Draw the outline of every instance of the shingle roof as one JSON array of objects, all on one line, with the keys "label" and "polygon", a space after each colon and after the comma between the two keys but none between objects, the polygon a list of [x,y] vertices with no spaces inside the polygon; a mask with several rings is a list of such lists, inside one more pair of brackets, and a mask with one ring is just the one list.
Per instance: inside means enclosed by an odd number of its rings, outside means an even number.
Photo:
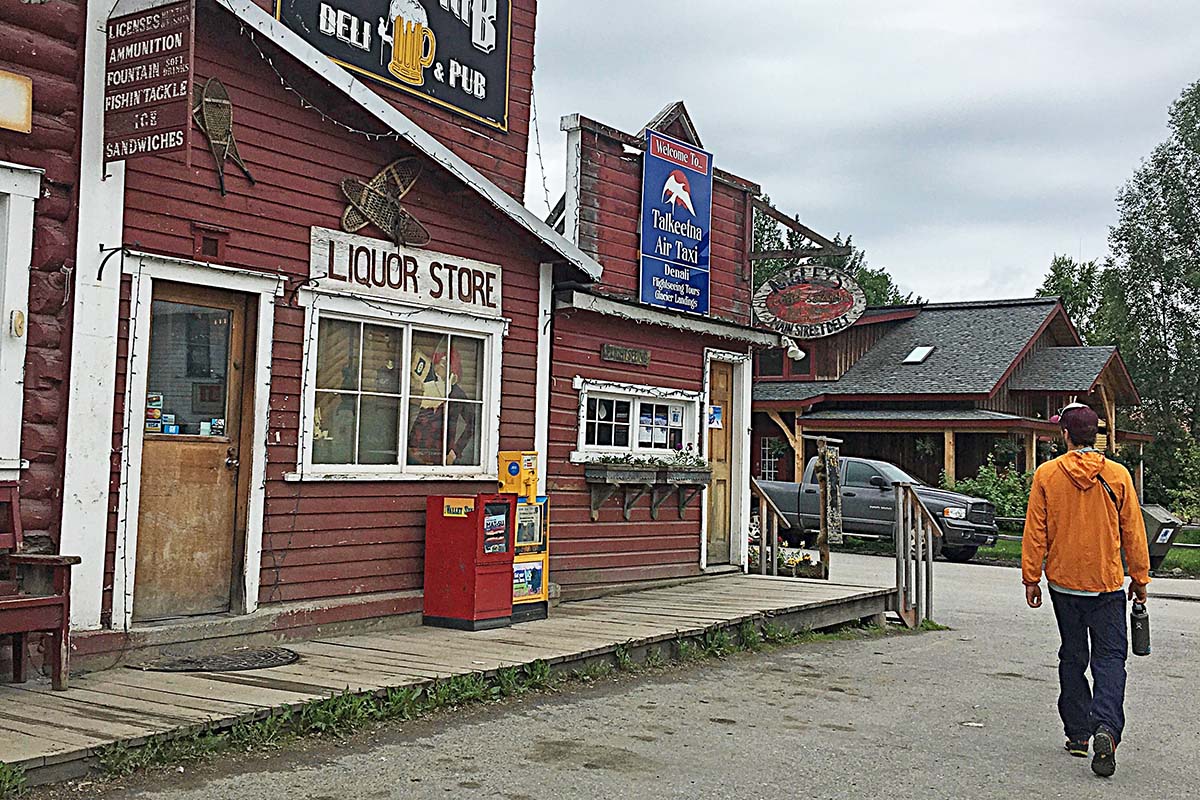
[{"label": "shingle roof", "polygon": [[1049,347],[1032,354],[1012,381],[1011,389],[1021,391],[1068,392],[1089,393],[1117,349],[1113,346],[1101,347]]},{"label": "shingle roof", "polygon": [[[1058,302],[1055,297],[1021,300],[926,305],[917,317],[902,322],[879,341],[838,380],[806,383],[759,383],[754,388],[754,400],[799,401],[821,395],[856,395],[989,394],[1054,311]],[[929,345],[936,347],[928,358],[918,364],[901,364],[914,348]]]},{"label": "shingle roof", "polygon": [[977,422],[1019,422],[1024,419],[1020,416],[980,409],[897,409],[891,410],[869,409],[832,409],[816,411],[802,416],[801,420],[807,425],[813,422],[828,422],[846,420],[921,421]]}]

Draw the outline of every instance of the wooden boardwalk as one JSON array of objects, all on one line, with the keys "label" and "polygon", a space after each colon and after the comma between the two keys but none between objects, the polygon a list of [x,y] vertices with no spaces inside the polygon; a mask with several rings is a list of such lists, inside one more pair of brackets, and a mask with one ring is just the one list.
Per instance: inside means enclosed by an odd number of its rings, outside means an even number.
[{"label": "wooden boardwalk", "polygon": [[771,616],[795,627],[824,627],[883,613],[895,590],[880,588],[739,575],[564,604],[552,610],[550,619],[507,628],[474,633],[419,627],[383,634],[340,636],[286,645],[300,654],[300,661],[285,667],[231,673],[167,673],[118,668],[76,677],[66,692],[52,692],[47,684],[0,685],[0,760],[26,769],[31,780],[61,778],[80,771],[97,749],[119,741],[135,745],[154,735],[185,731],[200,725],[226,726],[343,691],[366,692],[469,673],[485,673],[541,660],[558,667],[612,653],[621,644],[632,649]]}]

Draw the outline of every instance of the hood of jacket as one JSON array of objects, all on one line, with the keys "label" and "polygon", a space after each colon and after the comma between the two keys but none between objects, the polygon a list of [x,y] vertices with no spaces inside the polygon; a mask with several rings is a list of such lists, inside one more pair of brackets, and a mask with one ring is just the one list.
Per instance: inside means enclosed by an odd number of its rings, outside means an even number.
[{"label": "hood of jacket", "polygon": [[1106,460],[1103,454],[1097,451],[1071,451],[1058,458],[1058,466],[1080,490],[1086,490],[1097,484],[1097,478],[1106,464]]}]

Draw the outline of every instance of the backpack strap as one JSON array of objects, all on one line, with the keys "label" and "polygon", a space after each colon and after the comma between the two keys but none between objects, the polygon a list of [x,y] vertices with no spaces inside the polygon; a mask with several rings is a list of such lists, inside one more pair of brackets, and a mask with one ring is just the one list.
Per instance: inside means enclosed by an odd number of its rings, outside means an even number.
[{"label": "backpack strap", "polygon": [[1119,513],[1122,507],[1118,500],[1114,490],[1102,476],[1098,474],[1097,478],[1099,482],[1112,501]]}]

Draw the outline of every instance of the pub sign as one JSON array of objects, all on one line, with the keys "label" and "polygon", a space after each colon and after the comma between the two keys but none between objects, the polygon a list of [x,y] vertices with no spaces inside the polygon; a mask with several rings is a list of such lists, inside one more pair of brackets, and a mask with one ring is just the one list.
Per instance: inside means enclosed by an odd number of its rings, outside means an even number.
[{"label": "pub sign", "polygon": [[704,315],[709,313],[711,216],[713,187],[713,161],[712,154],[656,132],[647,130],[642,190],[641,218],[640,301],[651,306]]},{"label": "pub sign", "polygon": [[508,104],[511,33],[511,0],[281,0],[277,0],[276,17],[303,39],[347,69],[469,117],[501,131],[508,131]]}]

